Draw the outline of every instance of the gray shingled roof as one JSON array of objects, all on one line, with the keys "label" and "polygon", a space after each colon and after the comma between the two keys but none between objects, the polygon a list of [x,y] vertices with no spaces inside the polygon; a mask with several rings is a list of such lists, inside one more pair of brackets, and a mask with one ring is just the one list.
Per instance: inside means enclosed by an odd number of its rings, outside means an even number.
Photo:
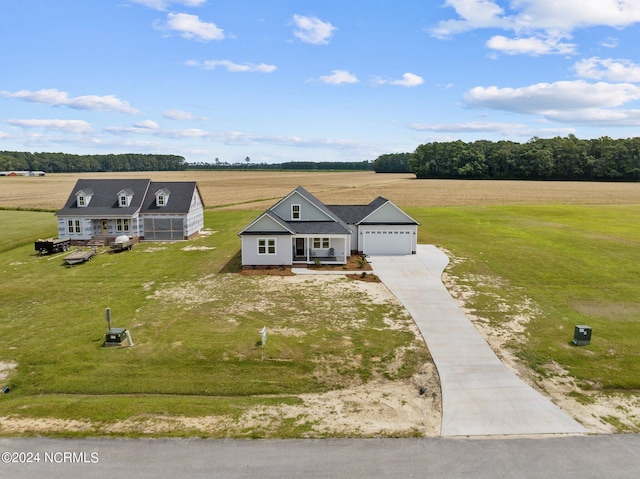
[{"label": "gray shingled roof", "polygon": [[[381,196],[376,198],[367,205],[326,205],[301,186],[298,186],[295,190],[290,193],[297,192],[335,221],[288,221],[278,216],[274,211],[275,207],[284,200],[279,201],[265,212],[297,234],[312,234],[316,235],[325,234],[349,234],[351,231],[348,225],[355,225],[361,223],[365,218],[389,201]],[[244,234],[243,230],[240,234]]]},{"label": "gray shingled roof", "polygon": [[[133,216],[138,210],[142,213],[186,214],[190,208],[193,194],[197,186],[197,182],[153,182],[148,179],[79,179],[63,208],[56,212],[56,216],[83,216],[104,218]],[[87,207],[78,207],[76,193],[81,190],[85,192],[93,191],[93,195]],[[156,200],[155,193],[161,189],[168,189],[170,193],[168,201],[164,207],[156,207]],[[133,197],[131,203],[128,207],[120,207],[117,196],[120,191],[133,192]]]},{"label": "gray shingled roof", "polygon": [[[196,182],[151,182],[148,193],[142,206],[141,213],[166,214],[187,214],[190,208],[193,195],[197,187]],[[160,189],[169,191],[168,200],[164,206],[160,207],[156,206],[156,194]]]},{"label": "gray shingled roof", "polygon": [[342,219],[348,224],[357,224],[389,200],[379,196],[367,205],[327,205],[327,208],[331,210],[336,215]]},{"label": "gray shingled roof", "polygon": [[[300,185],[293,191],[297,192],[315,206],[335,221],[290,221],[280,218],[287,226],[297,234],[350,234],[350,230],[347,224],[338,216],[334,213],[323,203],[317,198]],[[273,209],[279,202],[268,210],[272,215],[277,216]]]},{"label": "gray shingled roof", "polygon": [[[150,179],[102,179],[98,180],[92,179],[79,179],[73,189],[63,208],[56,212],[56,216],[86,216],[106,218],[116,216],[120,217],[133,216],[141,207],[151,181]],[[129,189],[133,191],[133,197],[131,203],[128,207],[120,207],[117,194],[124,189]],[[78,207],[76,193],[81,190],[85,192],[93,190],[93,195],[88,206],[84,207]]]}]

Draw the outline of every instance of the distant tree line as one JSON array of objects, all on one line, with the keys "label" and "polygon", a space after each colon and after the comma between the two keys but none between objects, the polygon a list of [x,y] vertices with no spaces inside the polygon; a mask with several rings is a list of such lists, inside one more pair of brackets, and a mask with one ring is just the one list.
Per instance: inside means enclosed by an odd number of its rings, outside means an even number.
[{"label": "distant tree line", "polygon": [[182,156],[172,155],[137,154],[78,155],[62,153],[37,153],[0,151],[0,171],[43,171],[48,173],[71,172],[181,171],[186,169],[203,170],[239,169],[244,170],[372,170],[378,173],[413,173],[418,178],[511,179],[546,180],[640,181],[640,138],[614,139],[605,136],[597,139],[582,140],[572,135],[547,139],[535,137],[525,143],[481,140],[467,143],[460,140],[448,142],[436,142],[419,145],[413,153],[394,153],[381,155],[373,161],[346,162],[336,161],[319,162],[299,161],[272,164],[264,163],[252,163],[248,156],[243,162],[222,162],[217,158],[212,162],[187,163]]},{"label": "distant tree line", "polygon": [[187,169],[187,164],[183,156],[171,155],[147,154],[117,154],[95,155],[79,155],[63,153],[39,153],[4,151],[0,151],[0,171],[43,171],[47,173],[90,172],[119,172],[142,171],[178,171]]},{"label": "distant tree line", "polygon": [[244,162],[233,162],[235,163],[222,162],[217,159],[214,163],[203,162],[189,163],[189,169],[204,170],[301,170],[371,170],[371,164],[368,160],[357,162],[351,162],[331,161],[323,162],[295,161],[280,163],[252,163],[246,159]]},{"label": "distant tree line", "polygon": [[411,155],[410,153],[395,153],[391,154],[385,154],[381,155],[373,161],[372,168],[376,173],[411,173],[411,170],[409,166],[409,162]]},{"label": "distant tree line", "polygon": [[509,141],[492,142],[483,140],[467,143],[459,140],[450,142],[437,142],[419,145],[411,155],[409,163],[410,170],[419,178],[515,179],[540,180],[588,180],[611,181],[640,181],[640,138],[620,139],[615,140],[608,137],[588,140],[581,140],[572,135],[565,138],[559,137],[544,139],[535,137],[523,144]]}]

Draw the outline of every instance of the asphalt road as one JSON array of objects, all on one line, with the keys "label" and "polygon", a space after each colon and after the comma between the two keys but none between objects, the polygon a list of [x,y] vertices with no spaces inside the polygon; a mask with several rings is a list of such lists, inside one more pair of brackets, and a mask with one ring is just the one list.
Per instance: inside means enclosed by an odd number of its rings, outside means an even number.
[{"label": "asphalt road", "polygon": [[352,478],[510,478],[635,478],[640,476],[640,435],[600,435],[524,438],[472,438],[282,440],[116,439],[60,439],[30,438],[0,439],[0,478],[31,479],[37,478],[60,479],[89,478],[94,479],[124,477],[129,479],[150,478]]}]

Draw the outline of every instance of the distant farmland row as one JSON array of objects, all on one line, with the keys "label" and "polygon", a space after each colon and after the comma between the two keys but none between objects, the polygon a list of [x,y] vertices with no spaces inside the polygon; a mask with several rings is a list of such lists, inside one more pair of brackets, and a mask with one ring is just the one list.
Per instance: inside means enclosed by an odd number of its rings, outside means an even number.
[{"label": "distant farmland row", "polygon": [[292,172],[247,171],[183,171],[173,172],[53,174],[45,177],[0,177],[0,207],[9,208],[42,209],[54,211],[62,207],[78,178],[150,178],[156,181],[197,181],[207,208],[229,208],[251,210],[261,210],[273,204],[297,186],[302,185],[323,201],[330,204],[368,203],[379,194],[402,207],[564,204],[640,204],[640,183],[571,182],[488,180],[418,180],[411,174],[383,174],[371,172]]}]

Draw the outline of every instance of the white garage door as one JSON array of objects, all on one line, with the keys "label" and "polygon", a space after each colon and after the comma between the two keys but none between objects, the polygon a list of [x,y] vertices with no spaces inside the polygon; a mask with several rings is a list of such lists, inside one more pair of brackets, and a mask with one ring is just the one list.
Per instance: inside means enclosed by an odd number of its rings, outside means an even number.
[{"label": "white garage door", "polygon": [[363,232],[363,253],[370,255],[405,255],[412,254],[412,231],[406,231],[372,230]]}]

